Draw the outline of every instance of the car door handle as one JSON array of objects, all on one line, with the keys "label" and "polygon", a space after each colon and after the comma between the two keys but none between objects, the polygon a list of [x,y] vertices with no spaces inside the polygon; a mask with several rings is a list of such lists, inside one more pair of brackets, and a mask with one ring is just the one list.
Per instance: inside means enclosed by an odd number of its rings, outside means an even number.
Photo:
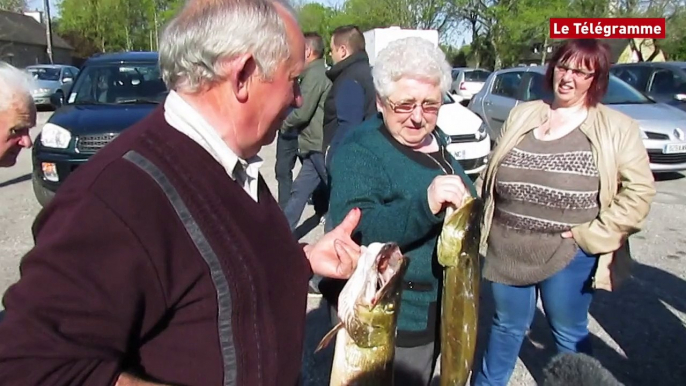
[{"label": "car door handle", "polygon": [[491,102],[489,101],[485,101],[484,104],[487,105],[491,105]]}]

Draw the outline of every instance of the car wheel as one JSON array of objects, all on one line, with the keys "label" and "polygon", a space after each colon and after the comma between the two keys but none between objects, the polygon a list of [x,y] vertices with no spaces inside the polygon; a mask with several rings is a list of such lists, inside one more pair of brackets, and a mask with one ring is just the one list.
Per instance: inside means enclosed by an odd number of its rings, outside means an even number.
[{"label": "car wheel", "polygon": [[57,103],[53,107],[56,109],[60,107],[64,104],[64,96],[63,92],[59,91],[56,93],[56,97]]},{"label": "car wheel", "polygon": [[53,192],[44,187],[39,179],[40,177],[34,173],[32,176],[32,185],[35,197],[41,206],[44,207],[54,198],[55,192]]}]

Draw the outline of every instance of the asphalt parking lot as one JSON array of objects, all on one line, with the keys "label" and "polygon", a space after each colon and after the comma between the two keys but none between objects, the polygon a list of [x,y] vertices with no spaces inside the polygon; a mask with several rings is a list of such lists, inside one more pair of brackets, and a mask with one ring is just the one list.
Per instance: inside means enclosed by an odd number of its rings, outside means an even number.
[{"label": "asphalt parking lot", "polygon": [[[631,246],[636,262],[633,279],[616,293],[599,292],[591,308],[591,326],[597,358],[621,381],[627,385],[686,385],[686,361],[682,356],[686,341],[686,242],[684,235],[686,227],[686,178],[681,174],[658,175],[658,192],[644,231],[631,237]],[[0,170],[0,293],[19,278],[18,268],[21,257],[32,246],[31,225],[40,208],[33,195],[31,184],[31,163],[29,151],[22,151],[16,167]],[[541,369],[554,353],[554,345],[543,315],[539,312],[521,353],[510,385],[535,385],[541,378]],[[326,311],[318,298],[310,298],[308,310],[308,327],[304,361],[306,385],[328,385],[327,378],[330,355],[329,349],[313,356],[314,347],[329,328]],[[492,309],[489,299],[490,295],[486,288],[482,292],[480,342],[482,347],[487,335]],[[275,145],[271,145],[261,152],[265,162],[262,172],[275,193],[274,164]],[[321,235],[322,227],[317,221],[308,221],[300,231],[308,230],[302,241],[312,241]],[[35,136],[49,116],[50,112],[40,112],[38,127],[31,132]],[[303,219],[313,215],[309,206]]]}]

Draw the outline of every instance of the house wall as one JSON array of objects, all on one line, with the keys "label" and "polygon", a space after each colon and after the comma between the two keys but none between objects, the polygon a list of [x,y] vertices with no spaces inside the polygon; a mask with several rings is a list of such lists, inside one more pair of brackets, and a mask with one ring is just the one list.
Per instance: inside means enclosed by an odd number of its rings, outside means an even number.
[{"label": "house wall", "polygon": [[[9,63],[16,67],[21,68],[31,65],[38,64],[45,64],[50,62],[46,51],[46,46],[20,44],[12,42],[0,41],[0,59]],[[63,64],[72,65],[72,51],[60,48],[53,48],[53,58],[54,64]]]}]

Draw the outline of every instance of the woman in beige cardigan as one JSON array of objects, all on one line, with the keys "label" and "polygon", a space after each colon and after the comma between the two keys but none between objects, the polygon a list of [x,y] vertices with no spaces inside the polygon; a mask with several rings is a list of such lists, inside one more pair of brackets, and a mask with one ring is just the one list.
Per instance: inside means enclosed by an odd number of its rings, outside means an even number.
[{"label": "woman in beige cardigan", "polygon": [[552,102],[536,101],[521,104],[512,110],[503,128],[489,164],[478,184],[486,205],[482,229],[482,244],[488,246],[483,275],[491,284],[496,308],[489,341],[480,370],[475,376],[475,385],[506,385],[513,371],[522,342],[534,316],[538,291],[559,352],[591,352],[588,325],[588,312],[595,289],[613,290],[627,274],[630,261],[627,237],[641,229],[655,194],[654,182],[638,124],[628,116],[599,104],[607,89],[610,63],[608,47],[594,39],[570,40],[553,55],[546,74],[546,82],[554,96]]}]

